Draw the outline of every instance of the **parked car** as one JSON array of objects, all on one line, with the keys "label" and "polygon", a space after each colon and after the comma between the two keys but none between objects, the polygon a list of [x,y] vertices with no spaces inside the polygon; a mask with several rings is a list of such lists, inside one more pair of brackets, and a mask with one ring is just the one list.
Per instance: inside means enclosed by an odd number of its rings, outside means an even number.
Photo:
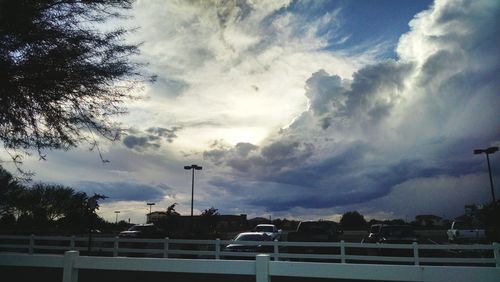
[{"label": "parked car", "polygon": [[122,238],[164,238],[165,236],[165,232],[155,226],[156,225],[150,224],[138,224],[133,226],[128,229],[128,230],[120,232],[118,236]]},{"label": "parked car", "polygon": [[282,232],[283,231],[279,229],[273,224],[259,224],[252,230],[255,232],[263,232],[267,235],[271,237],[271,240],[278,240],[280,237]]},{"label": "parked car", "polygon": [[[304,221],[300,222],[295,232],[289,232],[287,236],[287,241],[296,242],[334,242],[339,241],[339,236],[342,232],[337,223],[332,221],[324,221]],[[282,249],[287,253],[323,254],[338,254],[341,250],[337,247],[306,246],[289,246]]]},{"label": "parked car", "polygon": [[367,243],[381,243],[406,244],[410,244],[414,242],[418,242],[418,239],[414,231],[413,227],[406,225],[393,225],[379,224],[375,224],[370,227],[368,238],[364,238],[362,242]]},{"label": "parked car", "polygon": [[[271,237],[264,232],[245,232],[239,234],[232,240],[233,242],[225,247],[224,251],[231,252],[241,252],[268,253],[273,251],[273,246],[269,245],[270,246],[259,244],[259,242],[272,241]],[[258,242],[255,244],[245,244],[241,242],[248,242],[250,241]]]},{"label": "parked car", "polygon": [[459,221],[454,221],[451,226],[447,231],[447,236],[449,241],[454,243],[469,242],[483,242],[487,241],[486,229],[479,225],[475,224],[471,222]]},{"label": "parked car", "polygon": [[339,235],[343,233],[336,222],[330,221],[303,221],[299,223],[296,232],[288,232],[288,241],[314,242],[324,242],[339,241]]}]

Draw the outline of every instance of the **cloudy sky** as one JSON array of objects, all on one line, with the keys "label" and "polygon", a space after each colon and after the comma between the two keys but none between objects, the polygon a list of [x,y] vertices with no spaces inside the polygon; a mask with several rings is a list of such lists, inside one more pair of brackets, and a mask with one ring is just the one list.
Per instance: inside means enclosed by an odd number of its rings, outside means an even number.
[{"label": "cloudy sky", "polygon": [[[46,162],[28,158],[23,166],[36,172],[35,181],[63,184],[91,193],[102,193],[111,197],[102,202],[100,215],[114,222],[114,210],[121,210],[120,218],[142,224],[149,209],[145,202],[155,202],[154,210],[162,210],[176,202],[179,213],[190,214],[191,176],[182,166],[196,164],[204,166],[195,176],[195,214],[213,206],[221,213],[309,219],[337,219],[345,211],[358,210],[369,218],[412,218],[418,214],[433,214],[448,218],[460,215],[465,204],[481,204],[491,200],[485,156],[472,155],[473,149],[500,145],[500,2],[496,0],[388,1],[267,1],[249,0],[227,1],[144,1],[136,1],[131,18],[119,24],[140,28],[126,39],[132,42],[143,42],[138,60],[149,62],[148,71],[159,76],[155,84],[145,85],[139,93],[144,99],[129,103],[129,114],[120,120],[128,130],[122,141],[112,144],[101,142],[101,151],[109,163],[101,163],[96,152],[90,152],[86,146],[68,152],[48,151]],[[500,186],[500,154],[492,155],[494,181]]]}]

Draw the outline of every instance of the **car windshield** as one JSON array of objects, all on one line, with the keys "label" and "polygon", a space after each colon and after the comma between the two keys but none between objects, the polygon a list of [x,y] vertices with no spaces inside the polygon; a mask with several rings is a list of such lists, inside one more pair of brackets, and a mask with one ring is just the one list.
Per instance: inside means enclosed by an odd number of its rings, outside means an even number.
[{"label": "car windshield", "polygon": [[260,232],[274,232],[274,230],[273,226],[257,226],[255,229],[255,231]]},{"label": "car windshield", "polygon": [[239,234],[235,239],[235,241],[263,241],[267,239],[262,235],[258,234]]},{"label": "car windshield", "polygon": [[153,227],[151,226],[133,226],[128,229],[130,231],[147,231],[152,230]]},{"label": "car windshield", "polygon": [[454,222],[453,224],[453,228],[456,229],[472,229],[473,227],[473,225],[469,223],[465,222]]},{"label": "car windshield", "polygon": [[387,227],[382,227],[381,233],[385,236],[390,237],[411,237],[415,235],[413,230],[411,227],[399,226],[385,226]]}]

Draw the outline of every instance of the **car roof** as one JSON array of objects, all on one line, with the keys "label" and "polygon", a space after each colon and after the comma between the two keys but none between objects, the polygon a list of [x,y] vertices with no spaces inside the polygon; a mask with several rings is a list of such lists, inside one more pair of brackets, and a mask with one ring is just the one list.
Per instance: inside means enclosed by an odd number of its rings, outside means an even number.
[{"label": "car roof", "polygon": [[249,235],[257,235],[266,236],[268,235],[264,232],[244,232],[240,233],[236,236]]},{"label": "car roof", "polygon": [[134,224],[136,225],[132,225],[135,226],[142,227],[155,226],[154,224]]},{"label": "car roof", "polygon": [[266,233],[264,232],[242,232],[244,233],[240,233],[239,235],[243,235],[241,234],[248,235],[266,235]]}]

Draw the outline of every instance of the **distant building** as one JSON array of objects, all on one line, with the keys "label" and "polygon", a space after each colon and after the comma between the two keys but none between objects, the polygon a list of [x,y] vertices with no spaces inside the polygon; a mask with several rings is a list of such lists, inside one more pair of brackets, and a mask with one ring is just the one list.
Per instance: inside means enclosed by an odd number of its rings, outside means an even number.
[{"label": "distant building", "polygon": [[166,218],[166,212],[159,211],[155,211],[146,215],[147,217],[147,223],[153,223],[157,222],[162,219],[165,218]]},{"label": "distant building", "polygon": [[[210,223],[214,225],[217,230],[238,230],[243,229],[247,227],[247,214],[241,214],[239,215],[214,215]],[[206,218],[200,215],[196,215],[192,217],[188,215],[180,215],[175,217],[176,227],[180,230],[184,230],[189,228],[194,225],[200,228],[207,224]],[[167,213],[160,211],[157,211],[147,214],[147,223],[156,223],[162,220],[167,218]]]},{"label": "distant building", "polygon": [[245,214],[242,214],[238,215],[219,215],[217,216],[216,229],[219,230],[240,230],[246,227],[247,225],[247,215]]}]

